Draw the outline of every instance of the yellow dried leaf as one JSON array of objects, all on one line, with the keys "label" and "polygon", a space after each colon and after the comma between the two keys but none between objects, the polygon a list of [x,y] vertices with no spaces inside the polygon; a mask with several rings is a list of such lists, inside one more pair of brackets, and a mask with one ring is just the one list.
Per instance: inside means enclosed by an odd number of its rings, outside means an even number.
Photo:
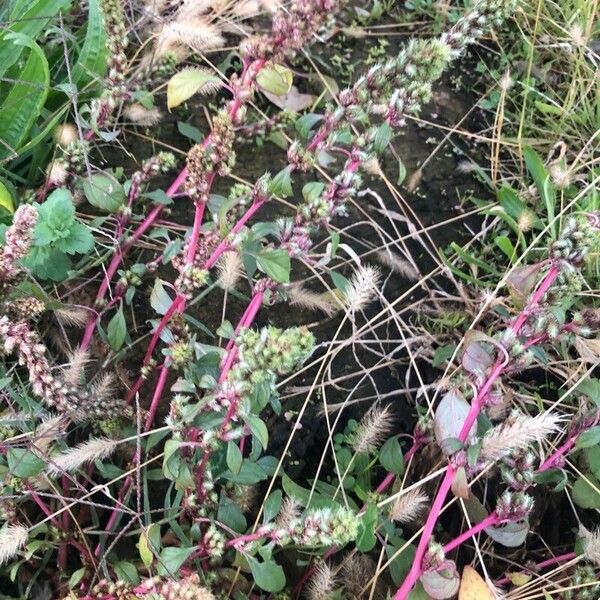
[{"label": "yellow dried leaf", "polygon": [[470,566],[466,566],[463,571],[459,593],[458,600],[495,600],[493,594],[483,578]]},{"label": "yellow dried leaf", "polygon": [[197,93],[207,94],[215,92],[220,87],[221,83],[219,78],[211,72],[205,69],[195,68],[184,68],[170,79],[167,86],[167,105],[169,110],[181,104]]},{"label": "yellow dried leaf", "polygon": [[5,208],[10,214],[14,214],[14,206],[11,194],[4,184],[0,181],[0,207]]},{"label": "yellow dried leaf", "polygon": [[532,575],[522,572],[507,572],[506,577],[510,580],[512,584],[518,587],[527,584],[532,579]]}]

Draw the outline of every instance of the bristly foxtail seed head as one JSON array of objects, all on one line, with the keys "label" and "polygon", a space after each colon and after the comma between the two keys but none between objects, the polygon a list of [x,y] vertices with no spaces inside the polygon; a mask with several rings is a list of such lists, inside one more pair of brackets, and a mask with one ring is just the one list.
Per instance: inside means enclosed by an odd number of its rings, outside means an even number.
[{"label": "bristly foxtail seed head", "polygon": [[47,470],[50,475],[57,476],[66,472],[71,472],[83,465],[90,462],[108,457],[116,448],[118,444],[116,441],[106,438],[98,438],[89,440],[63,453],[51,457]]},{"label": "bristly foxtail seed head", "polygon": [[224,253],[217,263],[218,277],[218,281],[222,288],[229,290],[234,289],[243,273],[243,265],[239,254],[235,251],[229,251]]},{"label": "bristly foxtail seed head", "polygon": [[583,552],[586,559],[600,567],[600,527],[592,531],[587,530],[583,525],[580,525],[579,534],[583,541]]},{"label": "bristly foxtail seed head", "polygon": [[28,538],[28,529],[18,523],[17,525],[9,525],[0,529],[0,566],[10,559],[20,550],[25,546]]},{"label": "bristly foxtail seed head", "polygon": [[331,569],[326,563],[320,562],[317,566],[308,586],[307,593],[308,600],[322,600],[327,599],[334,590],[335,584],[335,578]]},{"label": "bristly foxtail seed head", "polygon": [[367,306],[374,298],[377,294],[381,277],[378,269],[370,265],[361,265],[354,273],[345,294],[347,306],[350,312],[355,312],[360,310]]},{"label": "bristly foxtail seed head", "polygon": [[382,407],[378,404],[370,409],[363,417],[358,427],[352,437],[351,443],[354,450],[358,453],[374,453],[385,440],[391,430],[393,422],[393,417],[389,405]]},{"label": "bristly foxtail seed head", "polygon": [[428,496],[422,492],[418,487],[397,497],[390,510],[390,518],[402,524],[406,524],[412,522],[419,517],[429,502]]},{"label": "bristly foxtail seed head", "polygon": [[508,456],[512,451],[525,449],[535,443],[539,444],[548,436],[557,431],[561,423],[561,417],[555,413],[547,412],[533,417],[514,411],[505,422],[491,429],[483,436],[479,458],[483,462],[494,462]]}]

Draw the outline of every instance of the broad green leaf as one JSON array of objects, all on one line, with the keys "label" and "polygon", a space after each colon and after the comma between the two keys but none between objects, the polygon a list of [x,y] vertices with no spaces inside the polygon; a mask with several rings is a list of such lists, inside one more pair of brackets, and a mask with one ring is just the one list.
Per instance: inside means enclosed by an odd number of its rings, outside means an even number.
[{"label": "broad green leaf", "polygon": [[264,68],[258,73],[257,80],[258,87],[262,90],[278,96],[282,96],[286,94],[290,91],[293,81],[293,75],[291,70],[282,65],[275,64]]},{"label": "broad green leaf", "polygon": [[254,415],[248,415],[245,419],[246,423],[250,429],[252,433],[258,440],[263,448],[266,449],[268,442],[268,432],[267,428],[265,424],[258,416]]},{"label": "broad green leaf", "polygon": [[163,315],[168,311],[173,302],[172,300],[164,288],[162,279],[156,278],[150,297],[150,303],[152,307],[158,314]]},{"label": "broad green leaf", "polygon": [[270,593],[281,591],[285,586],[286,581],[283,569],[276,563],[272,559],[267,561],[261,562],[256,558],[251,556],[246,556],[249,565],[253,576],[254,582],[259,587],[265,591]]},{"label": "broad green leaf", "polygon": [[185,562],[194,552],[196,548],[167,547],[162,550],[158,559],[158,574],[161,576],[170,576],[172,577],[178,575],[181,567]]},{"label": "broad green leaf", "polygon": [[2,44],[8,43],[16,54],[23,47],[29,48],[29,54],[23,67],[19,72],[18,80],[12,82],[9,90],[0,108],[0,159],[17,156],[22,145],[27,141],[31,128],[39,116],[48,95],[50,82],[50,74],[47,60],[41,48],[33,41],[25,35],[18,33],[4,34]]},{"label": "broad green leaf", "polygon": [[12,196],[11,194],[4,184],[0,180],[0,207],[5,208],[10,214],[14,213],[14,206]]},{"label": "broad green leaf", "polygon": [[114,213],[123,205],[126,199],[126,195],[124,190],[120,183],[112,176],[107,173],[97,173],[88,177],[83,180],[83,190],[86,197],[90,204],[107,212]]},{"label": "broad green leaf", "polygon": [[243,456],[238,446],[235,441],[229,441],[227,445],[226,462],[228,467],[234,475],[238,475],[240,471],[242,464],[243,460]]},{"label": "broad green leaf", "polygon": [[375,529],[376,529],[378,518],[378,512],[376,504],[369,504],[366,510],[360,518],[358,526],[358,535],[356,541],[356,548],[362,552],[368,552],[373,549],[376,543]]},{"label": "broad green leaf", "polygon": [[6,36],[12,33],[20,33],[34,40],[47,28],[48,24],[61,10],[67,11],[71,5],[72,0],[16,0],[11,7],[7,22],[3,22],[1,26],[6,27],[0,34],[0,80],[9,68],[19,59],[21,51],[12,44],[5,43]]},{"label": "broad green leaf", "polygon": [[291,263],[289,255],[285,249],[277,249],[275,250],[264,250],[256,256],[258,267],[270,278],[277,283],[289,283],[290,279]]},{"label": "broad green leaf", "polygon": [[392,437],[385,442],[381,448],[379,454],[379,460],[381,464],[387,471],[401,476],[404,472],[404,462],[403,455],[400,444],[397,437]]},{"label": "broad green leaf", "polygon": [[291,176],[291,168],[289,165],[277,173],[271,180],[268,187],[269,194],[283,198],[291,196],[293,192]]},{"label": "broad green leaf", "polygon": [[139,585],[139,577],[138,572],[136,567],[133,563],[126,561],[119,561],[113,565],[114,569],[120,580],[124,581],[133,585]]},{"label": "broad green leaf", "polygon": [[579,448],[586,448],[594,446],[600,444],[600,426],[596,426],[589,429],[581,433],[578,437],[575,445]]},{"label": "broad green leaf", "polygon": [[373,147],[374,151],[378,154],[382,154],[387,147],[390,142],[392,138],[392,129],[390,125],[386,122],[384,122],[376,129],[373,141]]},{"label": "broad green leaf", "polygon": [[86,32],[84,40],[75,63],[72,68],[71,75],[71,80],[80,89],[95,78],[102,77],[105,73],[107,61],[106,34],[103,17],[100,5],[100,0],[88,0],[88,15],[86,21]]},{"label": "broad green leaf", "polygon": [[204,94],[216,90],[220,85],[220,79],[210,71],[198,68],[184,68],[170,79],[167,86],[167,106],[169,110],[180,105],[199,91]]},{"label": "broad green leaf", "polygon": [[584,476],[579,477],[573,485],[572,496],[575,503],[582,508],[587,509],[600,509],[600,483],[590,472]]},{"label": "broad green leaf", "polygon": [[34,476],[40,473],[43,469],[45,465],[43,460],[29,450],[24,448],[9,448],[7,452],[7,460],[9,469],[12,475],[19,478],[26,478]]},{"label": "broad green leaf", "polygon": [[123,346],[126,336],[126,323],[122,307],[120,307],[111,319],[107,327],[107,338],[110,345],[116,352]]}]

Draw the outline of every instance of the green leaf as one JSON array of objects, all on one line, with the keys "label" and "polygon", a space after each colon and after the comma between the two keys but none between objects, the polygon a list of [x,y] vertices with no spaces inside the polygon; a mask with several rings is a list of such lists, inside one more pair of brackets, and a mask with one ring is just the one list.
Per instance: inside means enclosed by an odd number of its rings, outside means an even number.
[{"label": "green leaf", "polygon": [[0,107],[0,159],[10,156],[15,157],[21,147],[27,140],[30,130],[37,119],[45,103],[50,87],[50,74],[47,60],[41,48],[31,39],[21,33],[10,33],[3,36],[2,44],[9,44],[12,48],[13,53],[20,54],[20,47],[27,46],[30,50],[26,63],[19,71],[18,79],[12,83],[8,93]]},{"label": "green leaf", "polygon": [[125,191],[119,182],[112,176],[106,173],[98,173],[84,179],[83,184],[83,190],[86,197],[90,204],[107,212],[114,213],[125,203],[126,197]]},{"label": "green leaf", "polygon": [[288,166],[277,173],[271,180],[268,187],[269,194],[283,198],[291,196],[293,192],[291,176],[291,167]]},{"label": "green leaf", "polygon": [[124,344],[126,336],[126,323],[122,307],[122,305],[111,319],[107,327],[107,338],[110,345],[117,352]]},{"label": "green leaf", "polygon": [[219,77],[207,70],[190,67],[184,69],[172,76],[167,85],[167,106],[169,110],[181,104],[200,91],[203,93],[216,90],[221,84]]},{"label": "green leaf", "polygon": [[293,81],[293,75],[291,70],[282,65],[274,64],[260,70],[256,79],[258,87],[262,90],[278,96],[282,96],[286,94],[290,91]]},{"label": "green leaf", "polygon": [[274,490],[263,504],[263,522],[267,523],[273,519],[279,514],[282,504],[283,499],[283,495],[281,490]]},{"label": "green leaf", "polygon": [[184,122],[178,121],[177,124],[178,131],[184,136],[193,141],[197,143],[201,142],[203,138],[202,132],[196,127]]},{"label": "green leaf", "polygon": [[4,184],[0,180],[0,207],[6,209],[10,214],[14,214],[14,205],[11,193],[9,191]]},{"label": "green leaf", "polygon": [[402,475],[405,469],[403,455],[400,444],[397,437],[394,437],[387,440],[380,449],[379,456],[379,460],[381,464],[387,471],[398,475]]},{"label": "green leaf", "polygon": [[387,122],[383,122],[377,129],[373,141],[373,147],[374,151],[378,154],[382,154],[387,147],[391,140],[393,132],[391,126]]},{"label": "green leaf", "polygon": [[313,181],[305,184],[302,189],[302,195],[306,202],[310,203],[319,198],[325,188],[325,184],[323,182]]},{"label": "green leaf", "polygon": [[323,115],[312,113],[307,113],[301,117],[296,120],[295,124],[295,128],[298,133],[302,138],[306,139],[309,137],[312,127],[318,122],[323,119]]},{"label": "green leaf", "polygon": [[3,23],[4,30],[0,32],[0,82],[2,77],[11,66],[17,62],[21,53],[12,44],[4,43],[5,37],[11,33],[20,33],[34,40],[48,27],[48,23],[62,10],[66,11],[71,4],[71,0],[17,0],[11,3],[10,11]]},{"label": "green leaf", "polygon": [[7,452],[7,460],[9,469],[13,476],[20,478],[26,478],[34,476],[40,473],[44,467],[44,461],[28,449],[20,448],[9,448]]},{"label": "green leaf", "polygon": [[376,529],[378,518],[377,506],[374,504],[369,504],[366,511],[365,511],[360,519],[358,526],[358,534],[356,542],[356,548],[362,552],[368,552],[373,549],[376,543],[375,529]]},{"label": "green leaf", "polygon": [[278,249],[276,250],[265,250],[259,253],[256,258],[259,267],[269,278],[278,283],[289,283],[290,279],[291,263],[289,255],[285,249]]},{"label": "green leaf", "polygon": [[163,315],[167,312],[173,302],[164,288],[162,279],[156,278],[150,297],[150,303],[152,307],[158,314]]},{"label": "green leaf", "polygon": [[157,571],[160,576],[177,576],[181,567],[194,552],[196,548],[166,547],[161,551],[158,561],[158,566]]},{"label": "green leaf", "polygon": [[106,34],[103,17],[100,5],[100,0],[88,0],[88,15],[86,21],[86,32],[85,37],[76,61],[71,70],[71,80],[80,89],[84,87],[89,82],[102,77],[106,71],[107,59]]},{"label": "green leaf", "polygon": [[154,523],[149,526],[147,530],[143,530],[139,537],[138,546],[139,555],[147,569],[152,565],[155,555],[160,549],[160,525]]},{"label": "green leaf", "polygon": [[240,471],[242,464],[243,460],[243,456],[237,444],[233,441],[229,441],[227,445],[226,463],[228,467],[234,475],[238,475]]},{"label": "green leaf", "polygon": [[576,448],[587,448],[596,445],[600,443],[600,426],[595,426],[581,433],[578,437],[576,441]]},{"label": "green leaf", "polygon": [[72,589],[76,587],[82,580],[86,573],[86,567],[81,568],[76,570],[71,576],[69,580],[69,588]]},{"label": "green leaf", "polygon": [[265,591],[272,593],[280,591],[285,587],[286,581],[283,569],[276,563],[272,559],[260,562],[257,558],[247,555],[246,559],[251,570],[254,582],[258,586]]},{"label": "green leaf", "polygon": [[507,257],[512,261],[515,256],[515,251],[512,243],[508,237],[504,236],[497,236],[494,240],[496,244]]},{"label": "green leaf", "polygon": [[94,245],[94,238],[88,226],[78,221],[72,223],[70,230],[70,234],[66,239],[60,240],[57,244],[57,249],[65,252],[68,254],[84,254],[90,251]]},{"label": "green leaf", "polygon": [[[528,171],[534,180],[539,194],[546,207],[547,217],[549,222],[554,220],[555,213],[556,191],[548,173],[541,159],[532,147],[525,147],[523,150],[523,155]],[[558,224],[555,222],[552,226],[554,236],[556,237]]]},{"label": "green leaf", "polygon": [[113,565],[116,573],[119,577],[119,579],[124,581],[133,585],[139,585],[139,577],[138,572],[136,567],[133,563],[126,561],[119,561]]},{"label": "green leaf", "polygon": [[582,508],[587,509],[600,509],[600,483],[590,472],[584,476],[579,477],[573,485],[572,493],[573,501]]},{"label": "green leaf", "polygon": [[258,416],[254,415],[248,415],[245,419],[246,423],[250,429],[252,433],[258,440],[263,448],[266,449],[268,442],[268,432],[267,428],[265,424]]}]

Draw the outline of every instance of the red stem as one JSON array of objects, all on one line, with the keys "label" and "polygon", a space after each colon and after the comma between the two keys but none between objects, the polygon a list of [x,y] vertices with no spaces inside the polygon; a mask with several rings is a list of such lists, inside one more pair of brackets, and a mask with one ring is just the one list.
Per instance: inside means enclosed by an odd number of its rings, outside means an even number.
[{"label": "red stem", "polygon": [[[393,600],[406,600],[412,588],[421,574],[421,565],[430,540],[449,491],[456,475],[456,468],[450,463],[446,469],[444,477],[427,518],[415,555],[410,571],[395,595]],[[467,438],[468,434],[479,415],[483,401],[494,383],[506,365],[498,360],[484,384],[473,399],[469,412],[458,437],[463,443]],[[528,304],[515,320],[511,327],[515,335],[519,333],[531,311],[539,302],[555,281],[560,271],[558,266],[552,265],[542,281],[531,297]]]}]

